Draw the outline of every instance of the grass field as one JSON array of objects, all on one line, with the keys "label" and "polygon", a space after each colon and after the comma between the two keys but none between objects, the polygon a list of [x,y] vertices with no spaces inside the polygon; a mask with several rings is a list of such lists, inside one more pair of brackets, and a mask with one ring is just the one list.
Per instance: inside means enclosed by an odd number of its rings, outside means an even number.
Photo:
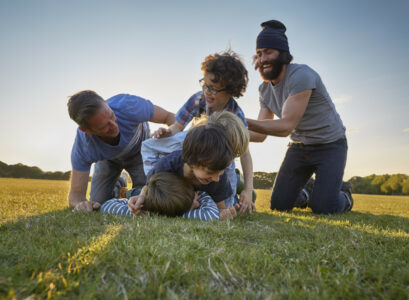
[{"label": "grass field", "polygon": [[257,202],[259,213],[236,218],[231,221],[206,222],[158,217],[134,217],[114,216],[95,213],[74,213],[67,206],[68,182],[0,178],[0,298],[11,299],[63,298],[98,299],[147,299],[152,298],[175,299],[359,299],[409,299],[409,197],[389,196],[354,195],[355,205],[351,213],[333,216],[314,215],[309,210],[297,210],[288,213],[272,212],[268,209],[270,191],[259,190]]}]

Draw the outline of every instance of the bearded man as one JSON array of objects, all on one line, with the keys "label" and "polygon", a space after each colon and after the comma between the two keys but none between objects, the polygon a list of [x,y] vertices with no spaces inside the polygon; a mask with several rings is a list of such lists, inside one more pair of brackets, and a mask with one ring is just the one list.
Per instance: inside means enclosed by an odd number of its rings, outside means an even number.
[{"label": "bearded man", "polygon": [[[255,66],[264,81],[259,87],[260,97],[260,108],[258,120],[247,119],[249,130],[253,131],[257,141],[261,142],[269,135],[279,137],[285,137],[290,136],[291,141],[275,181],[271,198],[271,209],[284,210],[291,210],[295,205],[297,197],[311,176],[315,173],[315,183],[313,189],[308,191],[309,204],[313,212],[324,214],[339,213],[352,210],[353,202],[349,185],[341,190],[348,149],[344,125],[319,75],[307,65],[290,63],[293,58],[289,51],[288,41],[285,34],[286,28],[280,21],[272,20],[261,24],[262,30],[257,38],[256,54],[254,58]],[[273,119],[276,115],[280,119]]]}]

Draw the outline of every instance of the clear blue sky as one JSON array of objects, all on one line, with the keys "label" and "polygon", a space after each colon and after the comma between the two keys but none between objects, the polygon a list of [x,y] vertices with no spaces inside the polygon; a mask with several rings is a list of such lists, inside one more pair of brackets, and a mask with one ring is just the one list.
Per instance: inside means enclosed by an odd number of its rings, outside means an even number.
[{"label": "clear blue sky", "polygon": [[[280,19],[287,27],[290,49],[295,58],[294,62],[308,64],[320,74],[347,128],[349,151],[345,179],[358,175],[393,173],[409,173],[409,5],[408,1],[203,1],[134,1],[11,1],[1,0],[0,5],[0,128],[0,160],[9,164],[21,163],[38,166],[47,171],[70,170],[70,153],[75,133],[76,126],[68,117],[66,106],[68,96],[83,89],[92,89],[105,98],[121,93],[137,94],[175,113],[189,96],[199,89],[198,81],[201,77],[200,64],[206,55],[224,50],[230,47],[240,55],[249,71],[250,82],[246,94],[237,100],[248,117],[256,118],[258,111],[258,87],[262,78],[252,69],[252,56],[255,52],[255,39],[260,30],[260,23],[270,19]],[[278,171],[289,139],[269,137],[264,144],[251,144],[255,171]]]}]

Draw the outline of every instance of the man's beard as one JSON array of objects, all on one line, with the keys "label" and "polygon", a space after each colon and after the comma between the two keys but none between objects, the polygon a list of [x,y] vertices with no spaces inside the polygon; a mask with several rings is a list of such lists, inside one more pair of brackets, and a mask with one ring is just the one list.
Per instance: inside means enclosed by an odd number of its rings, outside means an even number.
[{"label": "man's beard", "polygon": [[[259,66],[259,71],[262,78],[266,81],[271,81],[277,79],[280,74],[285,64],[280,57],[279,55],[276,59],[266,62]],[[271,65],[271,71],[264,72],[263,69],[263,65]]]}]

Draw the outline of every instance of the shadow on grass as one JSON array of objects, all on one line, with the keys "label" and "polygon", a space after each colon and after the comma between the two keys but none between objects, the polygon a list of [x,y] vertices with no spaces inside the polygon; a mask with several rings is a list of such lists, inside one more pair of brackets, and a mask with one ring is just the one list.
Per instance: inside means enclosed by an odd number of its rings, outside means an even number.
[{"label": "shadow on grass", "polygon": [[[92,257],[88,257],[91,245],[101,237],[107,238],[107,232],[116,232],[112,228],[112,222],[106,222],[104,217],[95,217],[97,213],[89,213],[89,217],[85,216],[86,213],[72,213],[72,209],[67,208],[29,217],[21,217],[17,220],[5,223],[0,226],[0,295],[16,296],[36,294],[46,297],[49,291],[55,289],[54,285],[49,286],[57,273],[74,273],[78,271],[81,264],[86,265],[92,263]],[[51,271],[60,269],[60,272]],[[66,271],[62,272],[64,267]]]}]

